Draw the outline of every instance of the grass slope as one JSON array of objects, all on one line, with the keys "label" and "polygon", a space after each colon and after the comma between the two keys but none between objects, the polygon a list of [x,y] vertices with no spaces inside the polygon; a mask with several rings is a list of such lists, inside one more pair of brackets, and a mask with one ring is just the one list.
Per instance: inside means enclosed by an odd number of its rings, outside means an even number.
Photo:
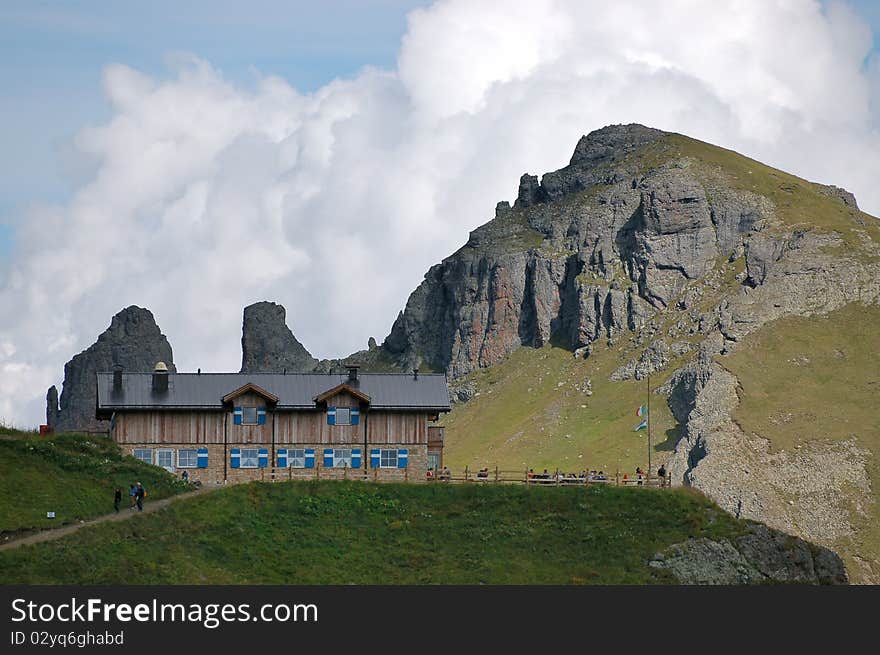
[{"label": "grass slope", "polygon": [[[6,428],[0,439],[0,535],[27,532],[52,527],[112,512],[114,490],[118,485],[123,491],[123,504],[127,506],[129,483],[141,481],[147,490],[149,499],[159,499],[185,490],[187,486],[162,469],[145,464],[129,456],[123,456],[118,446],[107,438],[70,434],[58,435],[47,438]],[[46,511],[56,511],[56,519],[46,519]]]},{"label": "grass slope", "polygon": [[[769,440],[774,448],[792,451],[799,444],[809,441],[838,441],[855,437],[859,445],[874,454],[867,463],[875,502],[867,503],[858,495],[853,499],[867,511],[867,517],[854,510],[850,517],[864,546],[858,550],[873,554],[875,561],[880,561],[880,505],[877,501],[877,491],[880,487],[880,466],[876,457],[880,452],[880,413],[877,408],[880,390],[880,308],[852,304],[824,316],[783,318],[766,325],[745,341],[733,355],[720,361],[739,378],[742,389],[741,402],[734,417],[746,432],[756,433]],[[840,551],[844,556],[854,550],[851,544],[841,544]]]},{"label": "grass slope", "polygon": [[[599,469],[609,472],[632,473],[638,465],[646,468],[648,456],[647,432],[633,430],[640,422],[635,410],[648,399],[646,381],[611,382],[607,377],[620,363],[617,353],[596,342],[593,355],[586,360],[574,358],[570,351],[550,346],[540,349],[520,348],[502,363],[469,375],[480,394],[466,404],[456,406],[444,420],[447,430],[445,449],[445,462],[452,468],[498,466],[502,469],[523,470],[527,468],[572,471]],[[659,462],[677,426],[663,398],[652,394],[651,403],[654,462]],[[666,374],[652,377],[653,389],[666,380]],[[583,390],[588,377],[592,385],[592,395],[588,396]]]},{"label": "grass slope", "polygon": [[239,485],[178,502],[156,514],[134,516],[131,520],[84,529],[61,540],[0,552],[0,583],[65,584],[626,584],[668,583],[670,578],[646,565],[654,553],[692,537],[727,538],[742,534],[748,525],[729,516],[699,494],[686,490],[663,491],[632,488],[530,488],[516,486],[371,484],[352,482],[321,481]]}]

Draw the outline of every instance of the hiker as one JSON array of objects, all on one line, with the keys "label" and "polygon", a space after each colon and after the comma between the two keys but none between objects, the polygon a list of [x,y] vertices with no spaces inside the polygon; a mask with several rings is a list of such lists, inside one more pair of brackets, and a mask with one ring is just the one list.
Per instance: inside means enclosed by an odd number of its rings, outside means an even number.
[{"label": "hiker", "polygon": [[138,482],[136,492],[136,502],[138,511],[143,511],[143,503],[146,492],[144,488],[140,482]]},{"label": "hiker", "polygon": [[118,486],[115,490],[114,501],[114,509],[117,514],[120,510],[120,506],[122,498],[122,494],[121,490]]},{"label": "hiker", "polygon": [[664,465],[661,464],[661,467],[658,469],[657,474],[660,480],[660,485],[661,487],[665,486],[666,482],[666,475],[667,473]]},{"label": "hiker", "polygon": [[130,510],[134,510],[135,507],[137,491],[134,482],[130,486],[129,494],[130,502]]},{"label": "hiker", "polygon": [[638,481],[637,483],[638,485],[642,485],[643,484],[642,479],[643,481],[643,472],[640,467],[637,467],[636,472],[637,477]]},{"label": "hiker", "polygon": [[188,471],[186,470],[184,470],[181,475],[181,477],[182,481],[187,482],[188,482],[188,476],[189,478]]}]

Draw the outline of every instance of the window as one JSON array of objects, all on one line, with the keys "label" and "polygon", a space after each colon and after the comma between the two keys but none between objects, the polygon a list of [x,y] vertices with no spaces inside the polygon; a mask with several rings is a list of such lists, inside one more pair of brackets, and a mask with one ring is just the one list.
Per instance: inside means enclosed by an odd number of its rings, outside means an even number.
[{"label": "window", "polygon": [[352,464],[351,459],[351,450],[347,449],[335,449],[334,452],[334,462],[333,460],[334,467],[347,468],[351,468]]},{"label": "window", "polygon": [[153,464],[153,458],[152,449],[133,449],[133,456],[137,459],[145,463],[149,464]]},{"label": "window", "polygon": [[436,471],[440,468],[440,453],[428,453],[428,457],[427,461],[428,465],[428,469]]},{"label": "window", "polygon": [[338,425],[351,425],[351,412],[350,408],[346,407],[336,407],[335,424]]},{"label": "window", "polygon": [[180,449],[178,452],[178,468],[196,468],[198,465],[198,451],[195,449]]},{"label": "window", "polygon": [[156,465],[164,468],[169,471],[174,471],[174,449],[158,449],[156,452]]},{"label": "window", "polygon": [[258,423],[257,411],[257,407],[242,407],[242,424],[253,425]]},{"label": "window", "polygon": [[259,452],[258,449],[242,449],[240,457],[240,468],[258,468],[258,456]]},{"label": "window", "polygon": [[290,468],[305,468],[305,449],[292,449],[288,451],[288,463]]},{"label": "window", "polygon": [[398,451],[395,449],[382,449],[380,452],[380,468],[397,468],[397,457]]}]

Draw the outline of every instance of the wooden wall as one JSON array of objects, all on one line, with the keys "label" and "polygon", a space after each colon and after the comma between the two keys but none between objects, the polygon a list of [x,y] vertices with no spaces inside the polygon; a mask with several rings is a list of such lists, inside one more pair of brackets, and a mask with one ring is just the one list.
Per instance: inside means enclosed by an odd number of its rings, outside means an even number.
[{"label": "wooden wall", "polygon": [[[235,425],[231,411],[195,412],[174,411],[152,412],[134,412],[117,414],[113,438],[120,444],[157,444],[164,443],[187,444],[222,444],[224,440],[224,419],[226,424],[227,443],[243,444],[268,444],[272,442],[273,426],[276,444],[363,444],[365,424],[369,443],[426,444],[428,440],[428,414],[412,412],[361,411],[360,424],[356,426],[342,426],[328,425],[325,410],[275,412],[269,408],[266,425]],[[356,406],[356,399],[344,392],[328,400],[328,406]],[[234,401],[234,405],[263,406],[264,400],[256,395],[244,394]]]}]

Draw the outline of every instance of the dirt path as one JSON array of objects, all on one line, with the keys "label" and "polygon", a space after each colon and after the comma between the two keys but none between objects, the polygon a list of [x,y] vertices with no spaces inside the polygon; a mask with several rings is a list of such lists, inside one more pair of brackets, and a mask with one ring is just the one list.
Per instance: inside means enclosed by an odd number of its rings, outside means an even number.
[{"label": "dirt path", "polygon": [[216,486],[207,486],[196,490],[176,495],[156,501],[145,501],[143,512],[133,511],[124,506],[118,513],[111,513],[80,522],[53,529],[45,530],[24,537],[13,539],[0,545],[0,551],[16,548],[23,545],[34,544],[57,539],[73,533],[80,529],[108,522],[115,522],[127,520],[135,516],[158,511],[180,499],[190,498],[224,487]]}]

